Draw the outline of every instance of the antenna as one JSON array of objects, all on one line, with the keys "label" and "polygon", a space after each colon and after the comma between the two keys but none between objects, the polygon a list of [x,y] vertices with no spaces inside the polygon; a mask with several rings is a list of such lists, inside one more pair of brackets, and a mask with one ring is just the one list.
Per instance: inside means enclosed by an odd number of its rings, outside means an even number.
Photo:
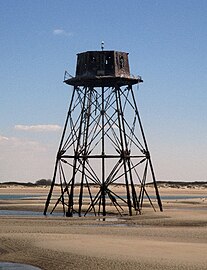
[{"label": "antenna", "polygon": [[104,41],[101,42],[101,48],[103,52],[104,46]]}]

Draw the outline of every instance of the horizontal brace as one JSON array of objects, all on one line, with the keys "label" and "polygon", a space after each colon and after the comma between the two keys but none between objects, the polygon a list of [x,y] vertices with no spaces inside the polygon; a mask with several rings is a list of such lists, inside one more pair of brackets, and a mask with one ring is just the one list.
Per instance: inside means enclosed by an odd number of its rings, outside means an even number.
[{"label": "horizontal brace", "polygon": [[[122,156],[120,155],[81,155],[77,156],[73,155],[62,155],[61,158],[84,158],[82,159],[87,158],[87,159],[92,158],[104,158],[102,157],[107,158],[122,158]],[[129,155],[131,156],[126,156],[126,158],[146,158],[145,154],[144,156],[142,155],[143,156]]]}]

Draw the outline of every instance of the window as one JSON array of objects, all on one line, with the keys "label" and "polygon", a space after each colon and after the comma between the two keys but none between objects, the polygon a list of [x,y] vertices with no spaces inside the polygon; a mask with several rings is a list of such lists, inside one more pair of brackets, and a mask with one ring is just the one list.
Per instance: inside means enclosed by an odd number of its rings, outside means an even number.
[{"label": "window", "polygon": [[119,56],[119,65],[120,69],[124,68],[124,60],[123,56]]}]

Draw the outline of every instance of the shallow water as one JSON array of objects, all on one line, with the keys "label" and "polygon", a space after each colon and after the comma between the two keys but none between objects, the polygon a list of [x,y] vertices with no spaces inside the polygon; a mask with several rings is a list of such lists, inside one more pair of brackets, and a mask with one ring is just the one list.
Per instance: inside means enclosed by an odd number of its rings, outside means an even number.
[{"label": "shallow water", "polygon": [[[15,215],[16,216],[43,216],[43,212],[34,211],[24,210],[26,211],[18,210],[0,210],[0,216],[2,215],[11,216]],[[54,213],[53,216],[63,216],[63,213]]]},{"label": "shallow water", "polygon": [[[31,211],[27,210],[23,211],[19,210],[0,210],[0,216],[4,216],[2,215],[9,216],[43,216],[43,212],[35,211]],[[163,195],[165,196],[161,196],[161,200],[166,201],[186,200],[195,199],[205,199],[207,198],[206,194],[205,196],[201,195],[174,195],[176,196],[170,195]],[[13,200],[18,199],[20,200],[35,199],[40,197],[44,195],[40,194],[42,195],[38,194],[39,195],[30,194],[24,195],[12,194],[6,195],[8,194],[0,194],[0,200]],[[52,215],[53,217],[57,216],[58,217],[64,216],[63,213],[54,212]],[[150,196],[151,199],[156,199],[156,197],[154,196]],[[96,219],[102,221],[101,218]],[[49,213],[47,216],[51,216]],[[122,196],[123,198],[125,197],[123,196]],[[73,215],[76,216],[76,214]],[[108,220],[111,221],[113,220]]]},{"label": "shallow water", "polygon": [[16,263],[4,262],[0,262],[0,270],[40,270],[42,269],[29,265]]},{"label": "shallow water", "polygon": [[[28,199],[45,198],[45,195],[39,194],[26,194],[28,195],[20,194],[0,194],[0,200],[17,200],[17,199],[21,200]],[[188,199],[205,198],[207,198],[207,196],[205,195],[164,195],[162,196],[161,194],[161,199],[164,200],[171,200]],[[156,199],[156,196],[153,195],[149,197],[152,199]],[[125,196],[120,196],[124,199],[126,199],[128,197],[124,195]],[[76,197],[78,198],[78,196],[73,196]],[[144,198],[146,199],[145,195]],[[87,197],[86,195],[85,197]]]},{"label": "shallow water", "polygon": [[[184,200],[191,199],[197,199],[202,198],[200,199],[205,198],[207,198],[207,196],[205,195],[173,195],[175,196],[171,195],[167,195],[165,196],[161,196],[161,199],[164,200],[175,200],[186,199]],[[152,198],[153,200],[153,197],[149,197]],[[155,197],[154,198],[155,200]]]},{"label": "shallow water", "polygon": [[16,200],[31,199],[35,199],[41,197],[45,197],[44,195],[40,194],[26,194],[28,195],[20,194],[0,194],[0,200]]}]

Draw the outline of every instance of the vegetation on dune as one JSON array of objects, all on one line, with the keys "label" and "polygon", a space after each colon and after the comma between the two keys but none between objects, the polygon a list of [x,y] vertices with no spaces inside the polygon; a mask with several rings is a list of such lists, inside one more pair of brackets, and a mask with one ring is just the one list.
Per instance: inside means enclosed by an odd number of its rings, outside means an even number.
[{"label": "vegetation on dune", "polygon": [[[160,187],[180,188],[193,188],[198,187],[207,188],[207,181],[191,181],[193,182],[185,181],[157,181],[157,186]],[[34,182],[36,183],[26,182],[18,182],[14,181],[2,182],[0,183],[0,187],[7,186],[23,186],[27,187],[46,186],[50,186],[51,184],[51,180],[49,179],[40,179],[36,181]],[[115,183],[111,185],[117,186],[122,186],[125,184],[121,183]],[[152,183],[147,183],[146,186],[150,186],[154,184]],[[94,183],[88,184],[96,186]]]},{"label": "vegetation on dune", "polygon": [[23,186],[28,187],[43,186],[50,186],[51,184],[51,180],[49,179],[41,179],[37,180],[35,183],[27,182],[20,182],[12,181],[4,182],[0,183],[0,187],[3,186]]}]

